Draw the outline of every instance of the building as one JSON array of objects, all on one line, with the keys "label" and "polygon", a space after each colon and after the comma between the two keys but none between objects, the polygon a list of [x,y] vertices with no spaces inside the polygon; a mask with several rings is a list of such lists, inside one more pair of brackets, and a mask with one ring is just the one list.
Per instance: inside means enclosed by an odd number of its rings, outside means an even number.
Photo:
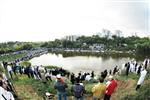
[{"label": "building", "polygon": [[73,35],[68,35],[70,36],[66,36],[62,39],[69,41],[76,41],[78,37],[79,36]]},{"label": "building", "polygon": [[134,33],[131,33],[131,36],[137,37],[137,33],[136,32],[132,32]]},{"label": "building", "polygon": [[123,37],[122,31],[118,30],[115,30],[115,35],[118,37]]},{"label": "building", "polygon": [[112,35],[111,31],[110,31],[106,29],[102,29],[102,33],[104,36],[105,37],[110,39],[111,37],[112,39]]},{"label": "building", "polygon": [[100,33],[102,32],[97,32],[96,35],[98,35],[100,37],[105,37],[104,34]]},{"label": "building", "polygon": [[104,50],[105,45],[103,44],[94,44],[88,47],[91,49],[94,50]]}]

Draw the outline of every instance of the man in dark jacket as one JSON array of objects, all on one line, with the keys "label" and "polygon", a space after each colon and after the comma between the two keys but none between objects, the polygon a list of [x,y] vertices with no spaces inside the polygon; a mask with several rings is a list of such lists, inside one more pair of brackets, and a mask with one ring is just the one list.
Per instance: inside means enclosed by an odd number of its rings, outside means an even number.
[{"label": "man in dark jacket", "polygon": [[81,80],[77,79],[76,78],[76,83],[73,85],[71,90],[75,98],[75,100],[83,100],[83,95],[85,91],[85,87],[83,86],[84,85],[78,82]]},{"label": "man in dark jacket", "polygon": [[68,100],[67,99],[66,93],[67,95],[66,89],[68,86],[67,85],[62,78],[60,74],[56,76],[57,80],[55,84],[54,83],[54,87],[57,91],[58,96],[58,100],[63,100],[61,99],[63,95],[64,100]]}]

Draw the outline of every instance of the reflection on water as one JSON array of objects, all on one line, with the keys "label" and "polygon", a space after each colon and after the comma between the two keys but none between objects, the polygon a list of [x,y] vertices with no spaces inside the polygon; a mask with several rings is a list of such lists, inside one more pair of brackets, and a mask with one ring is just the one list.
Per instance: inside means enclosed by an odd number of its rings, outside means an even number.
[{"label": "reflection on water", "polygon": [[93,70],[97,73],[99,73],[104,70],[107,69],[113,69],[116,65],[120,67],[122,66],[122,64],[134,58],[126,57],[115,57],[115,58],[112,56],[97,56],[91,55],[93,56],[88,55],[88,56],[83,55],[79,56],[79,55],[74,56],[76,55],[70,56],[64,56],[63,54],[47,53],[49,54],[45,54],[39,57],[36,57],[30,60],[30,61],[32,64],[33,65],[53,65],[57,66],[62,67],[72,72],[77,73],[80,71],[85,72],[91,72]]}]

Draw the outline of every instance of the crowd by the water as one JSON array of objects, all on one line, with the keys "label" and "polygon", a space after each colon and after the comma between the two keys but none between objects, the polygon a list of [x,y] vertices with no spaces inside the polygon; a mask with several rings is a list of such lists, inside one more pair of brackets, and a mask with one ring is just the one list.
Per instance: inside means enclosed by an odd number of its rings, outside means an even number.
[{"label": "crowd by the water", "polygon": [[[17,97],[15,89],[12,84],[10,80],[14,80],[19,74],[20,78],[22,74],[27,75],[29,79],[30,78],[38,80],[46,80],[42,82],[48,82],[56,79],[56,82],[54,83],[54,87],[57,91],[57,96],[58,100],[67,100],[67,92],[66,88],[68,88],[68,85],[65,80],[66,79],[70,80],[72,84],[71,92],[75,99],[76,100],[83,100],[84,98],[84,94],[86,93],[85,86],[83,83],[85,81],[89,81],[94,79],[99,81],[92,89],[93,96],[93,100],[110,100],[111,96],[115,90],[118,85],[118,81],[113,77],[120,74],[124,74],[128,77],[130,72],[138,75],[139,79],[137,83],[137,86],[135,86],[135,90],[138,91],[142,85],[147,74],[147,70],[150,64],[150,59],[146,58],[141,64],[135,61],[136,60],[127,62],[124,64],[122,64],[122,67],[115,66],[114,69],[110,70],[104,69],[106,70],[102,71],[100,75],[95,75],[94,71],[91,71],[91,73],[83,72],[80,71],[77,75],[72,72],[70,72],[62,68],[56,68],[48,69],[50,68],[45,68],[41,65],[34,66],[30,65],[26,66],[22,66],[21,67],[20,62],[33,58],[36,54],[43,53],[42,51],[40,52],[33,52],[22,58],[16,59],[15,61],[9,62],[2,62],[1,64],[8,74],[8,78],[7,79],[5,72],[4,74],[4,69],[0,74],[0,100],[13,100]],[[53,95],[50,93],[46,93],[47,99],[49,98],[50,99]],[[103,82],[106,81],[107,79],[107,82]]]}]

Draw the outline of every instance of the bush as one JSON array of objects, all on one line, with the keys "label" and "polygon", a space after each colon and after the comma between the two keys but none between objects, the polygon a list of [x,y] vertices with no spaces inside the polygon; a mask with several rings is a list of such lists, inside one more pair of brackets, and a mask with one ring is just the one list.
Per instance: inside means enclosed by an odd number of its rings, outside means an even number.
[{"label": "bush", "polygon": [[22,65],[20,66],[26,67],[31,66],[31,63],[27,61],[24,61],[18,64]]}]

